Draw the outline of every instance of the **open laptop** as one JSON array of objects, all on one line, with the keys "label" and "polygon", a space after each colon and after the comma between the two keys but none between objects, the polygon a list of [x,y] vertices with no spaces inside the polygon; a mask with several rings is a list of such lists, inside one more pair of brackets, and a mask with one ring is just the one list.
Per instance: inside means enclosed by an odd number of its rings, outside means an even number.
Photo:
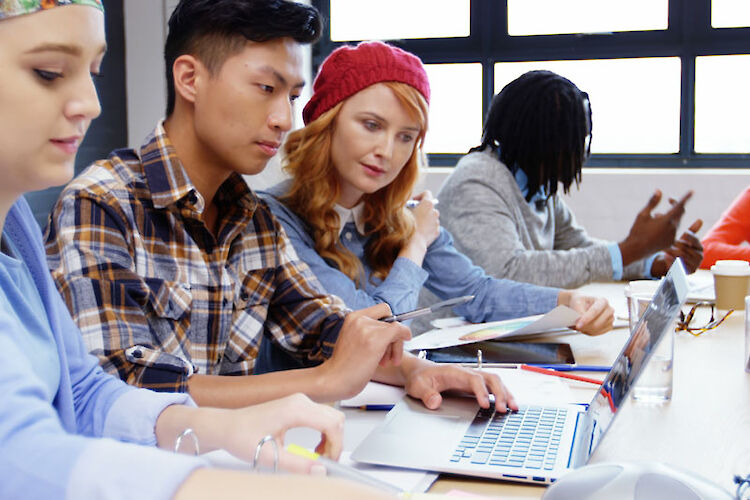
[{"label": "open laptop", "polygon": [[643,371],[655,346],[671,326],[688,294],[687,278],[681,262],[676,259],[667,276],[663,279],[652,300],[589,405],[543,406],[522,407],[519,412],[503,414],[477,408],[475,400],[468,398],[446,398],[438,411],[427,410],[420,402],[407,397],[396,405],[381,425],[371,432],[352,454],[354,460],[366,463],[525,482],[552,483],[566,471],[586,464]]}]

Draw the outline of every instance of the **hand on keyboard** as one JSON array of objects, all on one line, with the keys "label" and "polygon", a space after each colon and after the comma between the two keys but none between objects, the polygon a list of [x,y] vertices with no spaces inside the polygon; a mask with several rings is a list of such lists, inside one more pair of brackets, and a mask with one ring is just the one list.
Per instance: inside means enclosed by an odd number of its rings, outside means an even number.
[{"label": "hand on keyboard", "polygon": [[423,401],[426,407],[430,409],[438,409],[442,401],[441,392],[448,390],[455,390],[474,394],[480,406],[485,409],[490,407],[490,394],[494,395],[495,402],[494,407],[498,412],[505,413],[508,409],[517,410],[518,406],[513,397],[497,375],[449,364],[438,364],[418,359],[419,364],[409,373],[405,386],[408,394]]}]

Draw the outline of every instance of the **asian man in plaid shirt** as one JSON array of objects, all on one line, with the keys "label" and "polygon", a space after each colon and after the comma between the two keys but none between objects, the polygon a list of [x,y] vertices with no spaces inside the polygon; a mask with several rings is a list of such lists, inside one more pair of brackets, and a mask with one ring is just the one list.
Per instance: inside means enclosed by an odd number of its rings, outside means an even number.
[{"label": "asian man in plaid shirt", "polygon": [[[316,9],[284,0],[182,0],[172,15],[165,51],[168,87],[167,115],[138,150],[122,149],[91,166],[65,188],[54,209],[46,236],[48,259],[56,283],[81,330],[89,350],[98,356],[103,367],[129,383],[162,391],[188,391],[198,404],[225,407],[244,406],[301,391],[317,401],[331,401],[356,395],[370,379],[403,386],[432,409],[441,405],[440,391],[454,389],[474,393],[481,406],[488,407],[492,392],[499,410],[517,406],[498,377],[458,367],[438,366],[402,352],[402,342],[411,336],[405,325],[376,321],[390,313],[387,303],[351,313],[337,297],[326,294],[306,265],[299,260],[279,223],[241,177],[262,171],[292,125],[292,107],[303,86],[302,45],[317,40],[322,25]],[[273,342],[299,362],[300,369],[252,375],[260,342]]]}]

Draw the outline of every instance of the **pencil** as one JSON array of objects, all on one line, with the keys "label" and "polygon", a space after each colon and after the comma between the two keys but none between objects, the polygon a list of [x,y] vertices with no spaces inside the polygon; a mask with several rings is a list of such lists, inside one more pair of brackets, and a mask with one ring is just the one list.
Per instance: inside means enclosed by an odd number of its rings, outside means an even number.
[{"label": "pencil", "polygon": [[599,385],[604,381],[571,374],[567,373],[563,373],[553,370],[523,364],[519,366],[521,369],[538,373],[560,377],[589,383]]}]

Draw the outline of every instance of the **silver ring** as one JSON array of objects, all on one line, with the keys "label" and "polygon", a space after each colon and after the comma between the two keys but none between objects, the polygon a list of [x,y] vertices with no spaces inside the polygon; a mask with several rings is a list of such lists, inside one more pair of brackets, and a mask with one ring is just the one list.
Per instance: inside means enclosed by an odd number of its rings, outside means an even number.
[{"label": "silver ring", "polygon": [[477,349],[477,370],[482,370],[483,366],[483,354],[481,349]]},{"label": "silver ring", "polygon": [[189,435],[192,438],[195,452],[194,451],[195,456],[200,454],[199,447],[199,443],[198,438],[195,432],[191,428],[187,428],[175,439],[174,451],[175,453],[179,452],[180,446],[183,438]]},{"label": "silver ring", "polygon": [[277,472],[279,456],[278,444],[276,442],[274,437],[270,434],[263,437],[258,443],[256,447],[254,456],[252,464],[252,469],[256,471],[259,464],[259,460],[261,452],[263,447],[267,442],[271,442],[273,446],[273,455],[274,459],[273,464],[273,472],[276,473]]}]

